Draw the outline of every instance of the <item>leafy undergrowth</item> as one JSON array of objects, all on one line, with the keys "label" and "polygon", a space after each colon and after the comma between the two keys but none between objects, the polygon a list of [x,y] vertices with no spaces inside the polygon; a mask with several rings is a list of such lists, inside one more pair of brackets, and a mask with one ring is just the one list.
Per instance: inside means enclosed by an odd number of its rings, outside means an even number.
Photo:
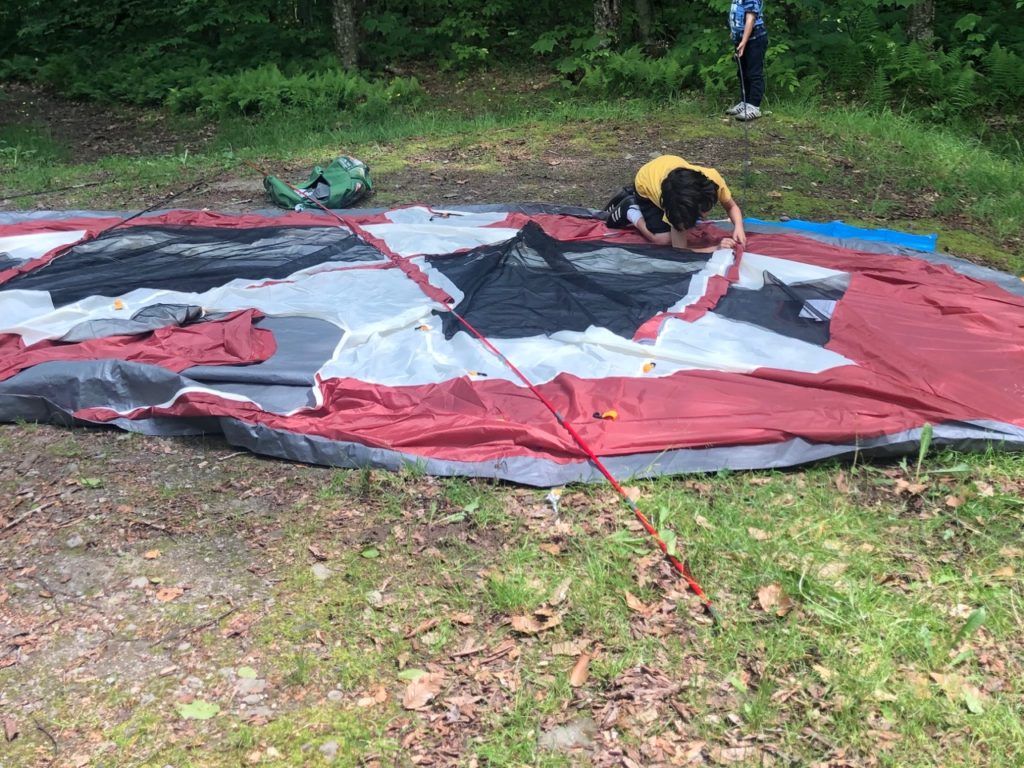
[{"label": "leafy undergrowth", "polygon": [[569,487],[556,502],[542,490],[405,473],[324,469],[263,459],[210,440],[153,439],[116,433],[18,425],[0,427],[0,488],[3,492],[0,605],[0,700],[6,731],[4,765],[202,766],[403,765],[1019,765],[1022,761],[1021,527],[1024,461],[1018,454],[938,455],[921,464],[827,464],[799,470],[695,476],[636,483],[640,506],[680,538],[695,573],[715,601],[722,623],[715,628],[608,487]]}]

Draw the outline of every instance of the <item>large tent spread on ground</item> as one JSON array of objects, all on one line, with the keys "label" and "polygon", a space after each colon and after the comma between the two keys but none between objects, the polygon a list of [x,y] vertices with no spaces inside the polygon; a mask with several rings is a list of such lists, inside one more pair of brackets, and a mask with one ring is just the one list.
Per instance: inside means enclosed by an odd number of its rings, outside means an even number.
[{"label": "large tent spread on ground", "polygon": [[[323,213],[228,214],[175,210],[138,216],[91,212],[0,214],[0,419],[108,424],[149,434],[178,435],[221,431],[232,444],[280,457],[341,466],[419,466],[429,473],[491,477],[544,486],[601,477],[586,455],[537,395],[549,400],[618,477],[733,468],[778,467],[854,452],[915,452],[924,425],[933,425],[935,441],[963,448],[1024,447],[1024,285],[1015,277],[935,254],[932,239],[850,228],[751,223],[747,253],[691,253],[647,245],[634,233],[608,229],[587,210],[535,205],[440,209],[421,206],[342,213],[345,224]],[[724,233],[707,224],[709,242]],[[508,362],[537,388],[527,387]]]}]

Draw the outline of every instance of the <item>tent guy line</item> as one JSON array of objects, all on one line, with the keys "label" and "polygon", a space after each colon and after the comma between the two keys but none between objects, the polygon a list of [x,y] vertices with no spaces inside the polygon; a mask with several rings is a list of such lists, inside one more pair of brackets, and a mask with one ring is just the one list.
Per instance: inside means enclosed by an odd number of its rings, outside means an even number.
[{"label": "tent guy line", "polygon": [[[715,624],[719,624],[719,616],[710,599],[692,574],[687,562],[676,555],[674,550],[663,539],[659,531],[628,494],[621,484],[607,468],[590,445],[563,415],[501,350],[452,307],[445,306],[444,310],[451,313],[464,327],[494,355],[499,358],[556,419],[620,496],[671,565],[684,580],[689,588],[700,600],[702,605]],[[336,219],[342,227],[356,231],[361,230],[351,222],[347,221],[334,210],[326,207],[311,195],[310,200],[326,213]],[[404,274],[409,277],[395,256],[386,252],[387,257]],[[733,254],[737,265],[742,257],[742,247],[738,243]],[[254,164],[244,161],[250,167],[265,176],[265,172]],[[299,195],[300,191],[284,179],[280,180]],[[423,288],[414,279],[416,286]]]}]

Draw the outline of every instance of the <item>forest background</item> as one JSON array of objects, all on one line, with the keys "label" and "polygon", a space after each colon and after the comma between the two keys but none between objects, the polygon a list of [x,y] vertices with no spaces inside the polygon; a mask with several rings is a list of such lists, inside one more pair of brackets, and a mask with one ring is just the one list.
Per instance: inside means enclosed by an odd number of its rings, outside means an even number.
[{"label": "forest background", "polygon": [[[729,0],[671,3],[660,0],[493,0],[484,4],[473,0],[384,0],[372,3],[349,0],[188,0],[170,4],[158,0],[7,0],[0,9],[0,79],[47,83],[68,96],[167,107],[184,113],[260,115],[292,109],[359,109],[379,112],[404,106],[414,108],[423,93],[415,77],[403,76],[410,64],[459,71],[537,61],[558,73],[566,87],[601,96],[631,95],[674,97],[692,91],[722,95],[735,89],[735,70],[726,28]],[[820,99],[887,108],[944,123],[966,120],[983,135],[1020,152],[1019,121],[1024,100],[1024,2],[1020,0],[940,1],[936,0],[772,0],[764,8],[771,41],[768,56],[769,99]]]}]

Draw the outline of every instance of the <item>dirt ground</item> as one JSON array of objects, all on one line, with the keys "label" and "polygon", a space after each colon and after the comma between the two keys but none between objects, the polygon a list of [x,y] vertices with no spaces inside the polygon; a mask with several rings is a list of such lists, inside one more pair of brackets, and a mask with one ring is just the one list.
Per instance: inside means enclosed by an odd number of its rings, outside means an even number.
[{"label": "dirt ground", "polygon": [[[517,133],[497,131],[486,141],[468,146],[403,154],[403,168],[376,175],[377,193],[366,205],[375,206],[421,203],[436,205],[530,202],[599,207],[630,178],[636,167],[652,157],[686,145],[685,139],[666,135],[659,126],[626,128],[594,122],[545,137],[541,151]],[[102,107],[92,103],[68,101],[38,87],[1,83],[0,125],[32,125],[45,127],[56,143],[67,146],[73,159],[87,163],[114,156],[123,158],[194,154],[208,146],[216,134],[212,128],[174,130],[164,114],[125,107]],[[769,129],[740,133],[736,125],[724,119],[722,137],[700,137],[699,161],[720,169],[731,179],[734,190],[742,191],[747,177],[741,174],[740,141],[745,156],[753,152],[778,175],[780,185],[787,179],[779,137]],[[167,206],[224,210],[255,210],[271,207],[263,189],[261,176],[242,165],[175,197]],[[183,178],[176,188],[133,192],[130,196],[106,190],[102,184],[90,189],[90,209],[139,210],[186,186]],[[308,175],[309,165],[276,164],[267,170],[294,182]],[[38,197],[37,208],[67,208],[65,198],[59,193]],[[498,162],[503,171],[465,170],[487,161]],[[820,195],[848,196],[840,187],[831,191],[821,186]],[[0,196],[29,191],[4,189],[0,181]],[[765,211],[762,215],[786,216],[785,211]],[[910,200],[901,212],[914,216]],[[835,162],[844,169],[850,162],[839,157]],[[0,199],[0,210],[11,206]]]}]

